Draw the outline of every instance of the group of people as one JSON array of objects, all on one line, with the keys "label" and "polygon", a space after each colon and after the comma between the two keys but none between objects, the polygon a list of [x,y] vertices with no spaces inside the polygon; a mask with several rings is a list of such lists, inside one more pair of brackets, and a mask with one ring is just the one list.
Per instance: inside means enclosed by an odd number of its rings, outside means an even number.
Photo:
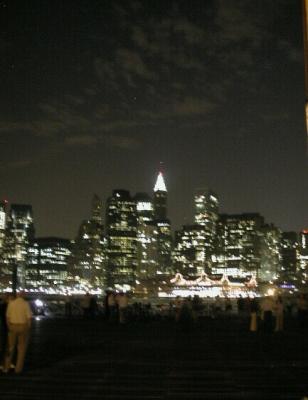
[{"label": "group of people", "polygon": [[116,322],[117,321],[121,324],[125,324],[127,321],[127,312],[129,303],[127,294],[123,292],[118,293],[111,291],[107,291],[105,298],[104,304],[105,314],[106,319],[112,322]]},{"label": "group of people", "polygon": [[[23,293],[19,293],[15,296],[11,294],[3,294],[0,305],[1,318],[0,323],[1,323],[0,362],[1,368],[3,373],[8,373],[13,368],[16,375],[22,373],[30,332],[32,316],[32,312],[29,303],[24,298]],[[13,358],[17,349],[17,351],[15,364],[13,364]]]},{"label": "group of people", "polygon": [[290,304],[288,299],[284,299],[280,296],[275,297],[267,296],[263,298],[249,298],[239,297],[237,301],[233,301],[229,298],[224,299],[217,296],[215,299],[208,298],[202,299],[197,296],[184,298],[177,296],[170,304],[170,309],[174,316],[176,322],[183,322],[185,323],[197,321],[200,317],[208,317],[214,319],[222,316],[227,317],[236,314],[241,317],[250,318],[249,330],[253,332],[261,329],[265,332],[279,332],[284,330],[284,316],[286,313],[293,314],[292,308],[295,308],[298,321],[299,328],[303,328],[308,327],[308,297],[301,293],[294,304]]}]

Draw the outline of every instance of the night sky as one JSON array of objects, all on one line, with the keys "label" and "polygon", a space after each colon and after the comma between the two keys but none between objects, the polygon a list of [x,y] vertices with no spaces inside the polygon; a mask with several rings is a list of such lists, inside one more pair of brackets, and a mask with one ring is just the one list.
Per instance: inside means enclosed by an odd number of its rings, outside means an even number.
[{"label": "night sky", "polygon": [[37,236],[57,235],[71,238],[75,236],[81,220],[89,217],[91,198],[95,192],[105,200],[115,188],[129,189],[133,195],[138,191],[152,192],[160,162],[163,162],[169,201],[169,215],[174,229],[193,221],[193,193],[199,187],[209,187],[219,195],[222,213],[258,212],[282,229],[298,231],[308,226],[308,195],[304,105],[304,69],[301,0],[201,0],[85,1],[54,0],[26,1],[2,0],[0,4],[0,51],[0,141],[1,145],[0,170],[0,198],[10,202],[33,205]]}]

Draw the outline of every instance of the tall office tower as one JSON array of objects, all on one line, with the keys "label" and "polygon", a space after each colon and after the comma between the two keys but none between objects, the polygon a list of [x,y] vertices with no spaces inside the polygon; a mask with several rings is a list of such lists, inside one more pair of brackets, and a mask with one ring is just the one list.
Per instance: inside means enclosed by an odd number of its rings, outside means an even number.
[{"label": "tall office tower", "polygon": [[84,283],[100,287],[105,285],[106,281],[106,239],[104,235],[104,228],[102,222],[102,200],[95,194],[92,200],[91,219],[82,221],[76,238],[73,244],[69,269],[70,275],[74,278],[80,279],[84,281]]},{"label": "tall office tower", "polygon": [[136,203],[137,219],[137,263],[136,276],[137,280],[142,282],[146,287],[150,279],[152,279],[156,276],[157,268],[157,244],[155,232],[157,231],[154,222],[154,211],[153,202],[147,193],[137,193],[133,199]]},{"label": "tall office tower", "polygon": [[98,195],[96,194],[94,194],[92,201],[91,219],[92,221],[96,221],[97,223],[102,224],[102,209],[103,205],[102,201]]},{"label": "tall office tower", "polygon": [[264,218],[255,212],[250,214],[245,214],[231,215],[223,214],[219,216],[218,232],[221,238],[218,242],[221,247],[218,251],[219,259],[213,268],[213,273],[220,273],[224,272],[228,275],[239,277],[243,277],[254,274],[257,278],[260,272],[261,262],[262,227],[264,226]]},{"label": "tall office tower", "polygon": [[181,230],[175,233],[175,243],[173,253],[173,268],[175,272],[179,272],[186,276],[197,276],[205,271],[205,260],[206,238],[203,225],[184,225]]},{"label": "tall office tower", "polygon": [[9,274],[15,269],[17,273],[17,280],[19,285],[23,286],[25,282],[25,268],[27,260],[29,243],[34,239],[34,228],[32,206],[28,205],[12,204],[10,208],[7,224],[4,246],[4,261],[7,266]]},{"label": "tall office tower", "polygon": [[162,172],[159,172],[154,188],[154,218],[156,229],[157,253],[158,273],[172,273],[171,256],[172,246],[171,225],[170,221],[167,217],[167,191],[164,179]]},{"label": "tall office tower", "polygon": [[68,264],[71,253],[71,240],[55,237],[45,237],[43,238],[37,238],[30,242],[28,252],[28,260],[26,268],[26,284],[28,288],[35,288],[58,289],[61,285],[65,286],[67,282],[68,268]]},{"label": "tall office tower", "polygon": [[301,231],[300,236],[299,244],[300,244],[299,264],[300,272],[299,277],[302,285],[307,285],[308,281],[308,229],[306,229]]},{"label": "tall office tower", "polygon": [[167,218],[167,191],[164,179],[162,172],[159,172],[154,188],[154,216],[155,220],[166,220]]},{"label": "tall office tower", "polygon": [[299,247],[298,236],[296,232],[282,232],[281,245],[280,249],[281,253],[281,267],[279,280],[285,283],[289,283],[291,282],[296,283],[298,277],[297,276],[299,264]]},{"label": "tall office tower", "polygon": [[[204,250],[204,269],[209,272],[212,266],[212,257],[214,254],[214,249],[217,226],[218,214],[218,210],[219,204],[217,196],[214,192],[206,189],[199,189],[196,193],[194,198],[195,208],[195,217],[194,215],[195,224],[199,225],[203,227],[203,234],[201,237],[205,247]],[[205,238],[203,241],[203,235]]]},{"label": "tall office tower", "polygon": [[136,204],[127,190],[114,190],[112,196],[107,200],[106,215],[107,258],[107,286],[122,290],[130,290],[134,288],[136,278],[137,256],[137,223]]},{"label": "tall office tower", "polygon": [[280,270],[281,262],[280,250],[281,236],[282,234],[280,230],[272,224],[268,225],[268,223],[261,228],[262,235],[261,242],[261,254],[259,276],[259,280],[265,282],[269,282],[278,279]]},{"label": "tall office tower", "polygon": [[6,201],[1,201],[0,204],[0,261],[2,258],[2,251],[4,244],[5,233],[6,225],[6,215],[7,209],[6,211],[7,203]]}]

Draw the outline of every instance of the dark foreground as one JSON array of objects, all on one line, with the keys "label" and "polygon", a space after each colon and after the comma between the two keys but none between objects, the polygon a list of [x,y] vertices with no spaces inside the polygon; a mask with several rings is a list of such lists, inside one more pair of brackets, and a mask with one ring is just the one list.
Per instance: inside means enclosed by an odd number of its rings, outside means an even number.
[{"label": "dark foreground", "polygon": [[30,346],[28,351],[25,372],[20,376],[0,374],[0,400],[29,399],[105,399],[146,399],[190,400],[199,399],[302,399],[308,395],[308,333],[298,332],[294,321],[290,322],[286,332],[273,334],[269,336],[261,333],[254,334],[247,332],[246,321],[235,319],[205,320],[188,332],[181,331],[172,321],[136,322],[123,326],[109,325],[102,320],[62,319],[45,319],[34,321]]}]

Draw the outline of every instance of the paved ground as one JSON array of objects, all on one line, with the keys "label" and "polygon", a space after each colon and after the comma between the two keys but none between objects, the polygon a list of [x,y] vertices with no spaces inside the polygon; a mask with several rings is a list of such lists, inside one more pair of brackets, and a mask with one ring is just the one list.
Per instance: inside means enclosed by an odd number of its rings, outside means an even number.
[{"label": "paved ground", "polygon": [[28,353],[25,371],[22,376],[0,374],[0,400],[31,399],[86,399],[153,400],[160,399],[173,400],[222,399],[301,399],[308,394],[308,333],[298,332],[294,323],[289,323],[286,332],[269,336],[260,333],[254,334],[247,332],[245,322],[234,318],[230,320],[206,320],[188,332],[184,332],[170,321],[136,322],[123,326],[108,325],[103,320],[59,319],[44,319],[34,322],[31,342]]}]

